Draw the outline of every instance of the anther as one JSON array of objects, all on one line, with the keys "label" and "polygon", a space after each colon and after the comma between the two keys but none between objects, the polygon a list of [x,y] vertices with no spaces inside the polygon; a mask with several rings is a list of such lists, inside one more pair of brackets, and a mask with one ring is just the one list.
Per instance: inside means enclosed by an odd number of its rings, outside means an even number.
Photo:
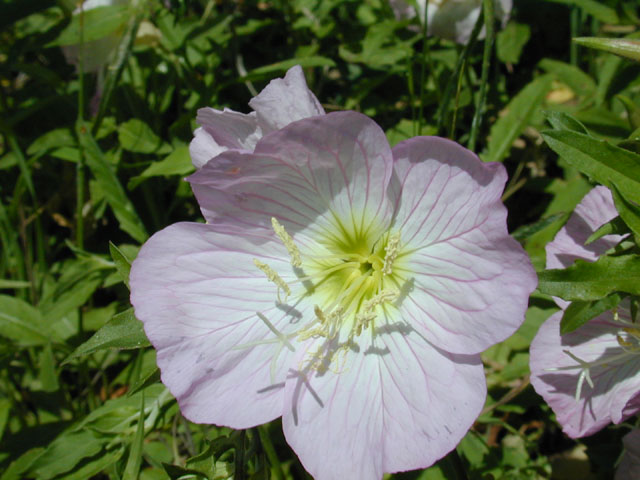
[{"label": "anther", "polygon": [[392,266],[398,254],[399,245],[400,241],[400,234],[398,231],[397,233],[390,235],[388,242],[385,248],[385,254],[384,263],[382,269],[383,275],[388,275],[392,273]]},{"label": "anther", "polygon": [[299,251],[292,238],[285,229],[278,221],[275,217],[272,217],[271,221],[273,229],[276,234],[280,239],[287,249],[291,258],[291,264],[295,267],[301,267],[302,265],[301,256]]},{"label": "anther", "polygon": [[290,289],[287,283],[279,276],[277,272],[267,265],[254,258],[254,263],[258,268],[264,272],[269,280],[275,284],[278,288],[277,294],[279,303],[283,303],[280,298],[280,289],[285,293],[285,300],[291,293]]}]

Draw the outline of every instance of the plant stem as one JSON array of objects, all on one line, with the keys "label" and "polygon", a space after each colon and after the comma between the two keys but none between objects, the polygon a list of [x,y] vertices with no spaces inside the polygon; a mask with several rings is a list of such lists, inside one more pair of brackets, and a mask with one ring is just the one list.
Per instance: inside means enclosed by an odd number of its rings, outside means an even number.
[{"label": "plant stem", "polygon": [[484,112],[487,93],[489,71],[494,38],[495,34],[494,25],[495,21],[494,6],[494,0],[483,0],[484,21],[486,32],[486,36],[484,46],[481,83],[478,101],[475,114],[472,123],[468,148],[474,152],[475,149],[479,130]]}]

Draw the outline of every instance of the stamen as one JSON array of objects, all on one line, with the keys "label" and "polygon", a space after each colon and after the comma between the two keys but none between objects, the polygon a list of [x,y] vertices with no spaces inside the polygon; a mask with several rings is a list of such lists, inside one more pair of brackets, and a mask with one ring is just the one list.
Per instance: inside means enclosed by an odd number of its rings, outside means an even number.
[{"label": "stamen", "polygon": [[383,275],[388,275],[392,273],[392,266],[398,254],[400,238],[400,233],[398,232],[391,235],[385,248],[386,256],[385,254],[384,263],[382,269]]},{"label": "stamen", "polygon": [[375,320],[377,316],[375,309],[378,305],[395,300],[398,296],[398,292],[390,290],[382,290],[379,294],[364,302],[362,306],[362,311],[356,315],[355,335],[360,335],[363,329],[368,327],[369,323]]},{"label": "stamen", "polygon": [[282,333],[268,320],[266,316],[259,312],[256,312],[257,315],[266,325],[276,336],[290,351],[295,352],[295,349],[288,339],[287,336]]},{"label": "stamen", "polygon": [[277,294],[278,302],[283,303],[280,297],[280,290],[284,291],[285,295],[285,300],[291,293],[290,289],[287,283],[281,278],[277,272],[267,265],[254,258],[254,263],[258,268],[264,272],[269,280],[275,284],[278,288]]},{"label": "stamen", "polygon": [[280,239],[287,249],[291,258],[291,264],[295,267],[301,267],[302,263],[300,253],[292,238],[285,229],[278,221],[274,216],[271,220],[273,229],[276,234]]}]

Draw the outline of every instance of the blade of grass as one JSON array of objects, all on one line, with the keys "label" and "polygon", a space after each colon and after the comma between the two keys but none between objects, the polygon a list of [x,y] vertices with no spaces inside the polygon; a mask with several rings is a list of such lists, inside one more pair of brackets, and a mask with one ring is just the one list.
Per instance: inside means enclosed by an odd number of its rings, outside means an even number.
[{"label": "blade of grass", "polygon": [[494,23],[495,25],[494,0],[483,0],[484,22],[486,33],[483,55],[481,83],[478,101],[475,113],[473,117],[468,147],[471,151],[475,150],[478,135],[485,107],[488,84],[488,77],[495,34]]}]

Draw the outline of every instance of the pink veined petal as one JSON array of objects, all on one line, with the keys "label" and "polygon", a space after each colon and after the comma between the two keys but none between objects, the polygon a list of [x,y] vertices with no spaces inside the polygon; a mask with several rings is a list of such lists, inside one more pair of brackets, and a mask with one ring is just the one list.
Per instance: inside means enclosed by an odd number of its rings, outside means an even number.
[{"label": "pink veined petal", "polygon": [[616,471],[615,480],[637,480],[640,476],[640,429],[634,429],[623,438],[623,442],[625,451],[619,464]]},{"label": "pink veined petal", "polygon": [[397,210],[394,227],[401,231],[401,254],[393,271],[403,275],[411,287],[411,292],[401,304],[403,315],[425,338],[449,352],[462,353],[478,353],[511,335],[523,322],[529,295],[536,288],[537,278],[524,249],[507,234],[506,211],[500,200],[506,174],[502,165],[482,163],[474,154],[453,142],[435,137],[418,137],[402,143],[394,148],[394,178],[392,182],[397,200]]},{"label": "pink veined petal", "polygon": [[265,133],[279,129],[293,122],[301,119],[325,114],[323,107],[307,86],[302,68],[298,64],[288,70],[283,79],[275,79],[248,103],[257,113],[257,117]]},{"label": "pink veined petal", "polygon": [[[224,425],[236,428],[246,428],[267,422],[280,416],[282,411],[282,388],[293,353],[283,342],[273,343],[277,336],[256,313],[264,315],[278,331],[286,335],[296,328],[294,323],[305,314],[308,305],[284,306],[276,302],[276,287],[253,263],[254,257],[269,265],[287,282],[294,277],[285,247],[271,237],[247,234],[241,237],[216,233],[210,225],[191,223],[179,223],[160,231],[145,243],[133,264],[130,277],[131,299],[136,315],[144,324],[146,334],[156,349],[163,382],[176,397],[185,416],[194,422]],[[272,343],[256,344],[266,339]]]},{"label": "pink veined petal", "polygon": [[576,208],[567,223],[558,233],[552,242],[546,245],[547,263],[547,269],[565,268],[573,264],[576,259],[594,261],[601,255],[620,241],[623,236],[615,235],[608,235],[586,246],[584,244],[588,238],[592,234],[601,226],[616,217],[618,214],[615,208],[611,193],[606,187],[597,186],[587,194]]},{"label": "pink veined petal", "polygon": [[[530,355],[531,382],[535,389],[552,408],[565,433],[573,438],[586,436],[596,432],[611,422],[618,423],[640,410],[640,402],[637,396],[640,389],[640,355],[630,355],[621,359],[612,358],[625,352],[615,337],[621,327],[606,319],[608,314],[598,317],[569,334],[560,335],[560,322],[563,312],[558,312],[548,319],[542,326],[531,344]],[[591,368],[590,375],[594,385],[593,389],[584,380],[579,401],[575,399],[580,369],[570,370],[549,371],[560,367],[576,366],[577,362],[563,351],[568,350],[579,359],[589,362],[611,358],[606,365]]]},{"label": "pink veined petal", "polygon": [[391,152],[384,133],[370,118],[354,112],[339,112],[301,120],[265,136],[259,141],[254,154],[231,152],[223,153],[189,178],[205,218],[220,229],[237,231],[270,228],[270,217],[277,217],[291,233],[308,230],[310,236],[329,235],[342,229],[353,235],[355,228],[365,231],[378,224],[382,228],[390,223],[392,206],[387,197],[387,186],[391,175],[392,163]]},{"label": "pink veined petal", "polygon": [[283,426],[286,438],[307,470],[318,480],[343,478],[380,479],[383,472],[394,472],[427,467],[452,450],[466,433],[482,409],[486,393],[483,369],[478,356],[458,356],[436,349],[413,331],[397,324],[389,324],[378,329],[373,343],[360,342],[359,348],[350,350],[333,363],[330,370],[323,374],[305,371],[304,360],[315,347],[311,347],[299,357],[301,369],[291,372],[286,384]]}]

